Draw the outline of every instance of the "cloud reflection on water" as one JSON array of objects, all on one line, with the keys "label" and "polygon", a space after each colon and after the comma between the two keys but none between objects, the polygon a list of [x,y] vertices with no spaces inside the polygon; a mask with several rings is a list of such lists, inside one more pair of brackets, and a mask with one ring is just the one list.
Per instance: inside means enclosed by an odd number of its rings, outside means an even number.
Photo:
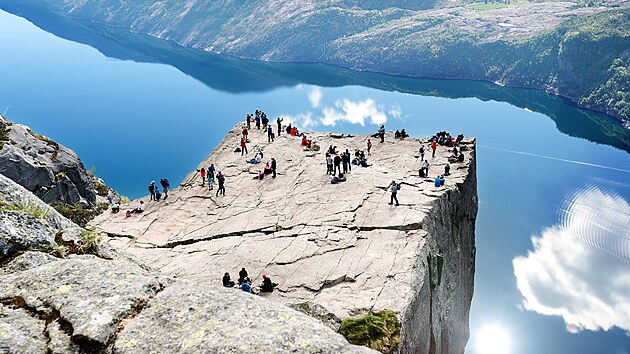
[{"label": "cloud reflection on water", "polygon": [[514,258],[513,263],[517,286],[524,298],[524,305],[526,309],[545,315],[562,316],[569,331],[574,333],[583,330],[607,330],[613,327],[619,327],[630,333],[630,205],[622,196],[591,186],[576,193],[561,210],[563,214],[562,220],[558,225],[545,229],[540,236],[531,237],[534,249],[524,256]]},{"label": "cloud reflection on water", "polygon": [[[387,107],[378,103],[370,97],[362,100],[340,99],[335,100],[332,105],[326,105],[322,103],[323,95],[321,88],[317,87],[313,87],[305,93],[313,111],[302,112],[294,115],[288,114],[281,115],[285,120],[302,129],[311,129],[321,125],[328,126],[334,126],[340,123],[346,123],[357,124],[364,126],[367,124],[381,125],[387,122],[389,117],[396,119],[401,119],[403,115],[401,107],[398,104]],[[303,89],[300,85],[299,90]]]}]

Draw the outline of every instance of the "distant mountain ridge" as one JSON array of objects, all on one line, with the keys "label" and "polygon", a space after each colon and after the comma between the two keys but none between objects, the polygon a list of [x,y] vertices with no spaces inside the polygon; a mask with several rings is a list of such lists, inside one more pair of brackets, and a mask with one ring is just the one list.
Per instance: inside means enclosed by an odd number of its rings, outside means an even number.
[{"label": "distant mountain ridge", "polygon": [[32,3],[42,3],[63,15],[123,28],[176,42],[180,45],[243,58],[282,62],[321,62],[362,70],[419,77],[486,80],[504,85],[542,89],[568,98],[584,107],[601,111],[626,121],[630,120],[630,0],[513,1],[509,4],[489,3],[470,4],[466,1],[372,1],[338,0],[317,1],[189,0],[184,3],[174,0],[152,1],[84,0],[23,0]]}]

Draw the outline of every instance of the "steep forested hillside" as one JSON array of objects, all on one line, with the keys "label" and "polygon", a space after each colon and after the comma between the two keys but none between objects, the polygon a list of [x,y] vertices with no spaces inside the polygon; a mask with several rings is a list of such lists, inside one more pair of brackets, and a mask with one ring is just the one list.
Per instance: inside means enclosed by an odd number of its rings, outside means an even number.
[{"label": "steep forested hillside", "polygon": [[[363,70],[422,77],[479,79],[506,85],[538,88],[568,97],[578,104],[628,120],[630,116],[628,76],[630,59],[630,0],[587,0],[553,1],[503,0],[496,2],[471,3],[466,0],[375,1],[343,0],[309,0],[299,1],[277,0],[193,0],[131,1],[109,0],[22,0],[26,3],[44,3],[52,10],[67,16],[125,28],[176,42],[180,45],[245,58],[284,62],[322,62]],[[12,1],[0,0],[1,5]]]}]

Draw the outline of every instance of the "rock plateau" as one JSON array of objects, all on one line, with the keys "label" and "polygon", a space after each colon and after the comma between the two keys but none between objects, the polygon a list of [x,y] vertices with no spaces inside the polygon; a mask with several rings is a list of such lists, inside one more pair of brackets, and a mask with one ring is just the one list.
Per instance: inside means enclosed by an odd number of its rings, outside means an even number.
[{"label": "rock plateau", "polygon": [[[243,266],[258,284],[263,273],[279,284],[273,293],[266,295],[268,299],[291,305],[308,302],[323,307],[340,318],[344,318],[387,309],[397,312],[402,324],[402,340],[398,350],[404,353],[463,353],[468,337],[468,315],[473,292],[475,249],[474,229],[477,210],[475,139],[463,140],[465,162],[451,164],[451,173],[443,187],[434,187],[433,180],[418,177],[420,162],[418,155],[419,141],[426,144],[431,176],[442,174],[450,151],[439,145],[434,159],[424,139],[395,140],[389,134],[382,145],[375,137],[368,169],[354,165],[345,182],[332,185],[326,172],[325,151],[329,145],[353,151],[365,148],[367,136],[324,133],[307,133],[323,149],[319,151],[304,151],[299,138],[282,134],[269,144],[266,134],[254,129],[250,131],[249,155],[233,152],[239,144],[241,126],[237,125],[198,168],[207,167],[212,163],[226,176],[226,195],[217,197],[214,191],[202,186],[199,174],[194,170],[164,201],[152,202],[142,197],[148,206],[144,213],[126,217],[123,212],[117,214],[105,213],[93,220],[92,225],[111,236],[110,244],[123,248],[165,274],[202,287],[221,286],[221,277],[228,271],[234,279]],[[278,163],[278,178],[252,179],[272,156]],[[389,184],[393,179],[403,185],[398,195],[401,206],[389,205]],[[245,162],[258,151],[264,151],[263,164],[257,166]],[[131,325],[129,331],[143,331],[146,327]],[[172,290],[159,295],[165,298],[175,296]],[[138,200],[121,208],[135,207]],[[142,316],[151,317],[152,313],[143,311]]]}]

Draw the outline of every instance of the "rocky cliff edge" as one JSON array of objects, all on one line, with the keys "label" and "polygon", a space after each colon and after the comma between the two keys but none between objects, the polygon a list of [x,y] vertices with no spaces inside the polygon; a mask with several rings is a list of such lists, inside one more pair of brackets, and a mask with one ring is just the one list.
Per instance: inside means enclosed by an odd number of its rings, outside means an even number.
[{"label": "rocky cliff edge", "polygon": [[[466,158],[463,163],[451,163],[451,173],[443,187],[434,187],[432,179],[419,178],[418,142],[424,142],[431,167],[430,176],[443,173],[450,151],[439,145],[434,159],[425,139],[394,140],[389,134],[382,145],[375,138],[369,168],[353,166],[344,183],[332,184],[326,172],[325,151],[329,145],[353,151],[365,148],[367,136],[324,133],[307,133],[323,150],[305,152],[299,138],[282,134],[269,144],[266,134],[255,129],[250,131],[249,155],[233,152],[239,144],[241,126],[237,125],[198,168],[207,167],[212,163],[226,176],[226,195],[218,197],[201,184],[199,174],[193,170],[180,187],[170,192],[167,201],[154,202],[142,197],[148,207],[144,213],[127,218],[124,214],[103,213],[93,221],[94,225],[114,238],[112,243],[127,250],[168,275],[204,284],[220,284],[224,272],[230,272],[235,279],[239,270],[244,266],[257,284],[264,272],[280,285],[267,297],[286,304],[309,302],[320,305],[341,318],[388,309],[397,312],[402,324],[402,341],[399,347],[401,352],[463,353],[468,337],[468,314],[473,291],[474,265],[474,232],[477,209],[475,139],[465,139],[462,144]],[[260,180],[252,179],[272,156],[278,161],[278,177]],[[400,206],[389,205],[390,197],[388,186],[393,179],[401,184]],[[263,165],[253,165],[245,162],[257,151],[264,151]],[[138,200],[122,208],[136,207]]]}]

